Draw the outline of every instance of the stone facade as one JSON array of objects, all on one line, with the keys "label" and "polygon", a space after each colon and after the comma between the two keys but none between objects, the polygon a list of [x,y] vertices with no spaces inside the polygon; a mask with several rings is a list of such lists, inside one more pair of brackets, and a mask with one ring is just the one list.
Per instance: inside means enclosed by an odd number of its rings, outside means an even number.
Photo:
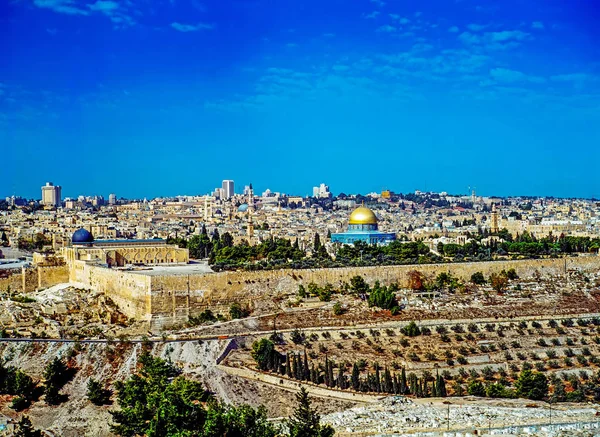
[{"label": "stone facade", "polygon": [[210,308],[214,311],[226,311],[233,302],[254,307],[261,301],[294,295],[299,285],[313,282],[319,284],[331,283],[336,287],[360,274],[372,285],[377,279],[383,284],[398,283],[402,286],[407,286],[408,272],[415,269],[430,277],[434,277],[441,272],[448,272],[467,281],[474,272],[482,272],[485,276],[514,268],[519,276],[528,277],[537,271],[543,276],[558,274],[571,269],[579,269],[583,271],[597,271],[600,267],[600,257],[594,256],[569,258],[553,259],[418,265],[302,270],[281,270],[250,272],[230,272],[184,275],[159,275],[153,276],[99,267],[80,262],[75,263],[72,279],[89,285],[104,292],[130,317],[151,322],[154,327],[185,322],[188,318]]},{"label": "stone facade", "polygon": [[88,244],[73,245],[62,249],[62,255],[69,264],[75,261],[85,261],[106,264],[109,266],[124,266],[128,264],[142,264],[146,265],[169,264],[187,264],[189,261],[189,249],[181,248],[175,245],[169,245],[163,240],[158,239],[156,240],[98,240]]}]

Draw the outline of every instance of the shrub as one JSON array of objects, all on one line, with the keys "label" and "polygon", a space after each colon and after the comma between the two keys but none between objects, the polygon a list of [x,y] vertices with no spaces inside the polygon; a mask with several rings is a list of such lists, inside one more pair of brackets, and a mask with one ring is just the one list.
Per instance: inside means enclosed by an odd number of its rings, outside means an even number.
[{"label": "shrub", "polygon": [[414,337],[420,335],[421,331],[414,321],[411,321],[409,324],[400,329],[401,333],[405,335],[410,337]]},{"label": "shrub", "polygon": [[297,328],[292,331],[290,335],[290,339],[296,344],[300,344],[304,343],[305,339],[305,335],[298,329]]},{"label": "shrub", "polygon": [[336,302],[333,306],[333,314],[337,316],[344,314],[345,311],[341,303],[340,302]]},{"label": "shrub", "polygon": [[485,380],[493,380],[494,378],[495,372],[493,368],[489,366],[485,366],[482,370],[482,374]]},{"label": "shrub", "polygon": [[242,308],[242,306],[238,303],[234,303],[230,306],[229,311],[230,316],[231,320],[244,318],[249,316],[250,312],[247,308]]},{"label": "shrub", "polygon": [[454,325],[450,328],[456,333],[464,333],[464,329],[461,325],[457,324],[455,325]]},{"label": "shrub", "polygon": [[436,328],[436,332],[441,335],[444,334],[446,334],[448,331],[446,327],[442,326],[437,326]]},{"label": "shrub", "polygon": [[100,382],[92,378],[90,378],[87,385],[87,398],[94,404],[99,406],[109,403],[111,392],[105,389]]},{"label": "shrub", "polygon": [[471,275],[471,282],[474,284],[478,285],[482,285],[486,283],[485,277],[484,276],[482,272],[476,272]]},{"label": "shrub", "polygon": [[464,356],[460,355],[459,357],[458,355],[456,359],[458,363],[462,365],[466,365],[468,361],[467,360]]},{"label": "shrub", "polygon": [[479,381],[475,380],[471,380],[473,381],[470,381],[467,387],[467,393],[472,396],[477,396],[482,397],[486,395],[484,384]]}]

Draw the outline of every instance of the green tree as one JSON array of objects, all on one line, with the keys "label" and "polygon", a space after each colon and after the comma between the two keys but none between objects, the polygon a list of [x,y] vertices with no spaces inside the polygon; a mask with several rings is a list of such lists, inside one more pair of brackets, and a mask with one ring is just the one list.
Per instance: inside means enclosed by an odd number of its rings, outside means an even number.
[{"label": "green tree", "polygon": [[477,285],[482,285],[486,283],[485,277],[484,276],[482,272],[476,272],[471,275],[471,282]]},{"label": "green tree", "polygon": [[255,341],[252,345],[251,355],[256,362],[259,369],[262,370],[279,370],[276,368],[280,360],[280,355],[275,349],[274,343],[270,340],[263,337],[262,339]]},{"label": "green tree", "polygon": [[412,321],[407,325],[405,326],[400,330],[402,334],[407,335],[405,336],[413,337],[417,336],[421,334],[421,331],[414,321]]},{"label": "green tree", "polygon": [[209,396],[204,390],[200,383],[180,377],[173,378],[181,372],[170,363],[159,358],[152,357],[148,352],[143,352],[138,361],[139,370],[126,381],[116,383],[117,397],[120,410],[111,412],[115,424],[111,426],[111,430],[119,436],[133,437],[139,435],[144,435],[149,437],[166,436],[192,436],[191,431],[200,429],[206,416],[206,412],[200,403],[207,400]]},{"label": "green tree", "polygon": [[333,307],[333,314],[336,315],[341,315],[344,313],[344,309],[341,303],[340,302],[336,302]]},{"label": "green tree", "polygon": [[350,289],[354,294],[359,295],[365,295],[369,293],[370,289],[369,285],[366,282],[362,276],[357,275],[350,278]]},{"label": "green tree", "polygon": [[244,308],[238,303],[232,303],[229,310],[230,317],[232,320],[237,319],[241,319],[249,316],[250,312],[248,309]]},{"label": "green tree", "polygon": [[300,392],[296,394],[297,406],[294,411],[292,416],[288,421],[289,433],[290,437],[331,437],[335,433],[332,427],[328,425],[321,425],[319,414],[312,408],[308,393],[304,387],[301,387]]},{"label": "green tree", "polygon": [[315,253],[319,253],[321,246],[320,236],[317,231],[314,236],[313,248]]},{"label": "green tree", "polygon": [[63,361],[56,356],[46,367],[44,371],[44,378],[45,382],[44,389],[45,399],[48,404],[56,405],[62,402],[63,398],[59,393],[61,389],[68,381],[71,373]]},{"label": "green tree", "polygon": [[482,397],[486,395],[485,387],[484,386],[482,382],[475,380],[471,380],[468,385],[467,390],[468,394],[472,396],[477,396]]},{"label": "green tree", "polygon": [[548,394],[548,382],[546,377],[543,373],[533,372],[528,369],[522,371],[519,376],[519,377],[515,383],[516,394],[519,397],[535,400],[540,400],[545,398]]},{"label": "green tree", "polygon": [[105,389],[102,384],[98,381],[92,378],[90,378],[87,385],[87,396],[90,401],[94,404],[99,406],[102,405],[110,403],[110,391]]}]

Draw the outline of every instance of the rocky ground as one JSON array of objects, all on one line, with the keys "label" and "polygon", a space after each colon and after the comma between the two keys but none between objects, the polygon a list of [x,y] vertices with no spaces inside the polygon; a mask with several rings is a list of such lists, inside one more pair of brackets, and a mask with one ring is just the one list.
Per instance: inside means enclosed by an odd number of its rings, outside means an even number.
[{"label": "rocky ground", "polygon": [[[366,435],[403,435],[409,433],[417,433],[440,432],[449,430],[455,432],[472,432],[478,430],[480,434],[495,429],[530,426],[527,430],[540,429],[543,424],[597,422],[600,406],[595,406],[580,404],[563,404],[550,406],[544,403],[519,400],[502,401],[473,398],[413,400],[400,397],[389,397],[377,403],[358,407],[341,412],[325,415],[322,420],[333,425],[341,435],[355,436]],[[521,429],[516,435],[527,433]]]}]

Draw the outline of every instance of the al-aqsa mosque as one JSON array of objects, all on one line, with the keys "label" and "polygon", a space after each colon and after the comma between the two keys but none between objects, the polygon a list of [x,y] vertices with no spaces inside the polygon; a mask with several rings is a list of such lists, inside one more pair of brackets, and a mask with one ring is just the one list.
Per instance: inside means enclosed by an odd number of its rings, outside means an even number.
[{"label": "al-aqsa mosque", "polygon": [[361,241],[370,244],[388,244],[396,239],[395,233],[383,233],[378,230],[378,219],[371,209],[362,206],[357,208],[350,214],[348,227],[346,232],[331,234],[331,242],[335,243],[352,244],[357,241]]},{"label": "al-aqsa mosque", "polygon": [[108,267],[122,267],[128,264],[159,265],[178,264],[187,264],[189,260],[189,250],[168,244],[162,239],[126,239],[104,240],[95,240],[92,234],[84,227],[74,232],[71,246],[63,248],[63,255],[68,265],[73,265],[75,261],[83,261],[95,264],[102,264]]}]

